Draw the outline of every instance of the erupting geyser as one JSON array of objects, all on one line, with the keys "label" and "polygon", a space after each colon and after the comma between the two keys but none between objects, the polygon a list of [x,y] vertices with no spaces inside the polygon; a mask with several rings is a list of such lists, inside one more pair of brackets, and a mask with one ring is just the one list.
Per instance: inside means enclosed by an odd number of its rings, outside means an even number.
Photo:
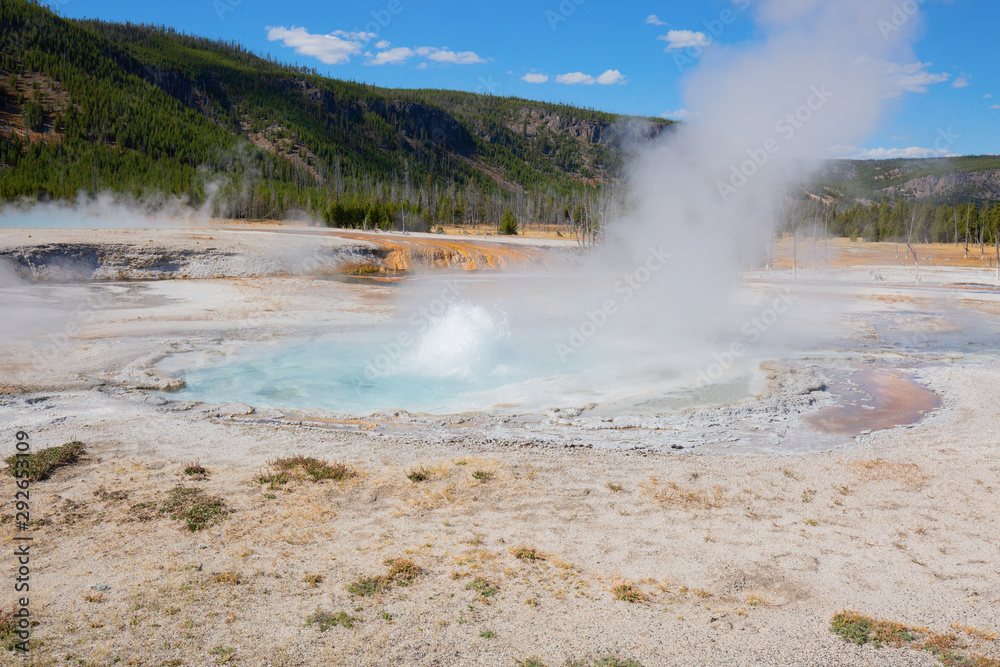
[{"label": "erupting geyser", "polygon": [[[415,329],[404,320],[358,338],[270,350],[241,368],[192,373],[192,387],[208,381],[219,398],[228,372],[246,401],[270,392],[292,392],[311,404],[337,410],[387,408],[454,409],[522,401],[535,390],[540,401],[553,386],[562,387],[561,401],[572,395],[608,399],[696,381],[738,335],[747,311],[736,308],[740,272],[758,264],[785,194],[808,178],[835,145],[861,144],[874,127],[885,102],[900,95],[909,84],[899,75],[913,59],[909,44],[920,26],[919,14],[884,29],[894,10],[894,0],[765,0],[758,3],[736,2],[734,9],[754,13],[759,38],[733,46],[712,46],[689,72],[683,87],[692,120],[642,149],[628,169],[622,218],[606,221],[602,243],[576,270],[539,280],[518,280],[504,276],[472,289],[442,315]],[[756,350],[727,363],[725,380],[753,373],[761,355],[778,353],[766,344],[795,339],[790,317],[755,338]],[[815,321],[825,307],[814,300],[797,302],[798,321]],[[420,291],[402,287],[399,312],[405,312],[423,297]],[[396,356],[383,349],[402,333],[411,342]],[[245,395],[255,380],[262,381],[260,391]],[[816,332],[798,331],[803,341]]]}]

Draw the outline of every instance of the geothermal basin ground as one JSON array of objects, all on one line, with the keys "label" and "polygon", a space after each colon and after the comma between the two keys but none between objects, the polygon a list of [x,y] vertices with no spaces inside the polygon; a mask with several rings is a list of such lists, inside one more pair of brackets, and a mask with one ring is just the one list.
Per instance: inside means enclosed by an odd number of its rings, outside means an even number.
[{"label": "geothermal basin ground", "polygon": [[[5,230],[0,245],[0,331],[0,415],[8,457],[22,431],[35,451],[78,441],[83,453],[31,484],[31,525],[17,526],[14,478],[2,477],[3,534],[30,535],[33,664],[480,665],[640,664],[645,665],[890,665],[995,664],[1000,658],[1000,431],[1000,285],[988,259],[953,246],[918,246],[918,266],[892,245],[831,241],[824,255],[801,251],[793,272],[790,243],[780,243],[770,269],[745,273],[733,295],[733,320],[681,349],[659,344],[635,356],[604,348],[599,330],[564,360],[547,342],[544,315],[566,308],[583,254],[569,241],[349,232],[290,226],[219,224],[199,229]],[[905,625],[912,640],[849,642],[830,630],[833,617],[844,610]]]}]

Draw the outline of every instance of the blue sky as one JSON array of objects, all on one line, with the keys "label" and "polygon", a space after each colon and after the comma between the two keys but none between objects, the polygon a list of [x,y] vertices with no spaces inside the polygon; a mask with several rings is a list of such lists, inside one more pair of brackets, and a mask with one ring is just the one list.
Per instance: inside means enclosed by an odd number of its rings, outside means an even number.
[{"label": "blue sky", "polygon": [[[723,10],[734,8],[734,0],[681,1],[537,0],[474,1],[440,0],[357,0],[323,3],[289,0],[278,3],[255,0],[174,0],[166,4],[129,0],[63,0],[54,5],[65,16],[169,25],[184,32],[239,42],[256,53],[316,68],[321,74],[391,87],[459,89],[567,103],[620,113],[684,118],[681,80],[686,68],[677,64],[678,57],[697,61],[697,41],[709,38],[721,44],[736,44],[755,38],[751,12],[735,10],[732,24],[717,22]],[[875,135],[848,157],[876,157],[1000,153],[1000,38],[1000,4],[995,0],[935,0],[924,4],[926,19],[910,74],[913,90],[890,104]]]}]

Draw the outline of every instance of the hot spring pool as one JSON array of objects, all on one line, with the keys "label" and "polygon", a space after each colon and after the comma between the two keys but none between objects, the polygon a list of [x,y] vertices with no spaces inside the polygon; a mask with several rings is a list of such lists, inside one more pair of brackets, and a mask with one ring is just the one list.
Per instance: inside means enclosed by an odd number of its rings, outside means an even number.
[{"label": "hot spring pool", "polygon": [[605,354],[603,364],[584,357],[567,361],[553,354],[551,344],[542,344],[511,323],[504,309],[458,302],[417,329],[401,324],[333,335],[271,343],[230,344],[225,348],[168,357],[159,368],[186,381],[186,388],[171,397],[210,403],[240,402],[255,406],[282,409],[318,409],[340,414],[360,415],[394,409],[435,414],[449,414],[472,411],[529,411],[557,407],[620,403],[645,404],[658,410],[739,400],[753,395],[754,373],[735,374],[730,381],[694,390],[694,372],[679,370],[690,364],[690,353],[670,355],[661,350],[638,365],[623,363],[622,358]]}]

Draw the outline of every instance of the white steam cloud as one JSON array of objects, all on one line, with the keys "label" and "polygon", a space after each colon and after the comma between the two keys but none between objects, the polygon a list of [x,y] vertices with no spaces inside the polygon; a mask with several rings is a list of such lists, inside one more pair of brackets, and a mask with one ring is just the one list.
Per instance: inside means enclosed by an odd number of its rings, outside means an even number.
[{"label": "white steam cloud", "polygon": [[219,189],[217,184],[211,183],[206,186],[206,201],[198,207],[193,207],[186,198],[160,195],[148,196],[141,201],[127,199],[120,195],[105,192],[93,197],[80,192],[75,201],[61,200],[41,202],[25,200],[0,206],[0,228],[61,228],[92,229],[123,228],[153,228],[207,225],[211,218],[216,194]]},{"label": "white steam cloud", "polygon": [[[687,73],[684,82],[685,113],[694,121],[672,128],[638,153],[628,167],[627,203],[620,218],[604,220],[603,241],[578,272],[567,278],[547,277],[532,290],[516,278],[496,281],[462,298],[500,307],[506,312],[511,336],[505,341],[515,376],[541,378],[515,391],[545,393],[564,379],[583,396],[636,396],[640,385],[665,387],[671,378],[687,386],[736,342],[763,346],[760,355],[786,355],[789,341],[811,341],[832,327],[830,307],[783,292],[765,297],[739,290],[741,272],[759,265],[787,194],[806,182],[834,147],[863,145],[876,126],[886,102],[933,81],[922,62],[907,68],[892,64],[916,62],[910,46],[921,22],[919,13],[894,17],[895,0],[767,0],[744,7],[756,17],[755,40],[738,46],[714,45]],[[758,368],[760,356],[731,353],[734,370],[745,373]],[[596,77],[578,73],[555,77],[558,83],[591,84]],[[817,331],[794,331],[795,323],[806,321]],[[408,291],[400,300],[411,304],[416,296]],[[792,309],[796,314],[777,322],[780,314]],[[747,305],[762,316],[747,318]]]},{"label": "white steam cloud", "polygon": [[[730,307],[740,273],[761,259],[776,212],[791,189],[807,180],[833,146],[862,145],[875,128],[886,101],[933,79],[922,75],[925,65],[902,69],[891,63],[914,62],[911,44],[921,24],[919,12],[895,21],[893,31],[883,30],[899,0],[767,0],[756,4],[757,39],[744,45],[712,48],[689,73],[684,83],[685,108],[696,121],[666,134],[629,165],[631,212],[605,229],[605,242],[593,258],[576,306],[576,322],[555,338],[559,355],[578,360],[613,349],[625,355],[645,355],[655,348],[694,349],[722,328],[740,328]],[[920,80],[900,83],[900,73]]]}]

